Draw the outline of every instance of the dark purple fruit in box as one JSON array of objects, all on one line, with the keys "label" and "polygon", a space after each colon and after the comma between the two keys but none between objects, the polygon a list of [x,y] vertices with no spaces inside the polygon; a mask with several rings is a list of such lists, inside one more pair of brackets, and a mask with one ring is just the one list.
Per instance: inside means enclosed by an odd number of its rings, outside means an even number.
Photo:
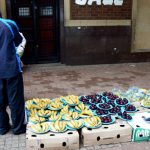
[{"label": "dark purple fruit in box", "polygon": [[99,100],[96,98],[92,98],[91,101],[93,103],[95,103]]},{"label": "dark purple fruit in box", "polygon": [[97,99],[95,101],[96,104],[103,102],[101,100]]},{"label": "dark purple fruit in box", "polygon": [[84,96],[81,96],[79,100],[82,101],[86,99]]},{"label": "dark purple fruit in box", "polygon": [[100,95],[96,97],[98,98],[96,99],[102,100],[102,97],[104,96]]},{"label": "dark purple fruit in box", "polygon": [[123,118],[123,119],[132,120],[132,116],[131,116],[128,114],[127,113],[125,110],[123,113],[118,113],[119,116]]},{"label": "dark purple fruit in box", "polygon": [[103,94],[101,95],[106,96],[110,96],[114,94],[110,92],[103,92]]},{"label": "dark purple fruit in box", "polygon": [[93,95],[87,95],[86,98],[89,99],[93,99],[97,98],[97,95],[95,94]]},{"label": "dark purple fruit in box", "polygon": [[105,96],[107,95],[107,92],[103,92],[102,95]]},{"label": "dark purple fruit in box", "polygon": [[112,92],[104,92],[102,95],[106,97],[111,100],[114,100],[118,98],[118,96],[113,94]]},{"label": "dark purple fruit in box", "polygon": [[125,98],[121,99],[123,98],[120,98],[116,100],[116,103],[120,105],[126,105],[128,102],[129,101]]},{"label": "dark purple fruit in box", "polygon": [[96,110],[97,108],[97,106],[93,104],[90,106],[91,111],[92,110]]},{"label": "dark purple fruit in box", "polygon": [[93,95],[87,95],[86,98],[89,99],[93,98]]},{"label": "dark purple fruit in box", "polygon": [[115,107],[116,105],[114,101],[108,101],[107,103],[111,105],[113,106],[111,107]]},{"label": "dark purple fruit in box", "polygon": [[108,111],[111,113],[117,113],[121,111],[121,108],[119,107],[115,107],[110,110]]},{"label": "dark purple fruit in box", "polygon": [[108,111],[106,110],[97,109],[96,112],[97,115],[104,115],[108,114]]},{"label": "dark purple fruit in box", "polygon": [[90,104],[89,100],[86,100],[82,103],[86,104]]},{"label": "dark purple fruit in box", "polygon": [[104,109],[110,109],[111,108],[110,104],[104,103],[103,104],[99,104],[99,108],[100,107]]},{"label": "dark purple fruit in box", "polygon": [[121,116],[123,119],[132,120],[132,117],[128,114],[126,115]]},{"label": "dark purple fruit in box", "polygon": [[103,99],[101,95],[99,96],[101,97],[97,98],[99,101],[99,103],[103,103]]},{"label": "dark purple fruit in box", "polygon": [[79,100],[83,102],[86,101],[90,101],[88,99],[83,96],[82,97],[81,96]]},{"label": "dark purple fruit in box", "polygon": [[110,115],[105,116],[101,117],[101,119],[102,123],[108,123],[112,122],[112,119]]},{"label": "dark purple fruit in box", "polygon": [[102,99],[105,103],[107,100],[104,96]]},{"label": "dark purple fruit in box", "polygon": [[120,112],[119,110],[118,115],[121,116],[122,114],[121,110]]},{"label": "dark purple fruit in box", "polygon": [[102,95],[99,95],[97,98],[101,100],[102,99]]},{"label": "dark purple fruit in box", "polygon": [[79,100],[83,102],[85,104],[90,104],[88,99],[83,96],[82,97],[81,96]]},{"label": "dark purple fruit in box", "polygon": [[125,108],[126,111],[135,111],[136,109],[137,108],[133,105],[129,104],[130,105],[126,105]]},{"label": "dark purple fruit in box", "polygon": [[94,104],[102,103],[102,100],[100,100],[96,98],[95,98],[91,100],[91,103],[96,103]]},{"label": "dark purple fruit in box", "polygon": [[104,114],[108,114],[108,111],[107,110],[103,110]]},{"label": "dark purple fruit in box", "polygon": [[117,96],[112,93],[110,95],[106,96],[108,99],[113,101],[117,99],[119,97]]},{"label": "dark purple fruit in box", "polygon": [[103,110],[97,109],[96,112],[97,115],[103,115],[103,113],[104,115]]}]

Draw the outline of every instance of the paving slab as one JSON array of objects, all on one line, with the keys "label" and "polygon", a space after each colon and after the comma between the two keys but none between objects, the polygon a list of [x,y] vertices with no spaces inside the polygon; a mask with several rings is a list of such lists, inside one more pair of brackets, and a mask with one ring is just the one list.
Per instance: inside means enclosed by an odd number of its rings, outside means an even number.
[{"label": "paving slab", "polygon": [[[26,100],[38,97],[40,98],[47,97],[52,99],[64,95],[73,94],[78,95],[82,95],[95,93],[105,91],[111,90],[114,88],[119,88],[123,90],[127,90],[131,86],[137,86],[143,88],[150,89],[150,63],[131,63],[127,64],[107,64],[99,65],[77,66],[67,66],[60,64],[49,64],[31,65],[25,66],[23,74],[24,78],[25,92],[25,98]],[[9,133],[3,136],[0,136],[0,150],[26,150],[25,134],[19,135],[20,136],[12,135],[11,130]],[[101,149],[114,150],[148,150],[150,147],[150,142],[144,142],[140,143],[127,143],[108,145],[88,147],[81,148],[81,150],[97,150]]]}]

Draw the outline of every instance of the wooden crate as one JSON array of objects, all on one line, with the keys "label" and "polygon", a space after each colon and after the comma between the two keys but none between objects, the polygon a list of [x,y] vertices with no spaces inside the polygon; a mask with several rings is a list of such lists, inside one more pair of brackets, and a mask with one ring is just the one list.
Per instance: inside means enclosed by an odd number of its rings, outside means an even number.
[{"label": "wooden crate", "polygon": [[82,134],[82,138],[83,146],[89,146],[96,145],[109,144],[125,142],[131,141],[132,129],[130,125],[124,121],[122,121],[119,119],[117,119],[116,123],[111,125],[104,125],[101,127],[97,129],[83,128],[81,134]]},{"label": "wooden crate", "polygon": [[64,133],[54,133],[50,132],[45,134],[35,134],[31,132],[31,131],[27,129],[26,138],[26,146],[27,150],[78,150],[79,148],[79,135],[77,131],[68,131]]}]

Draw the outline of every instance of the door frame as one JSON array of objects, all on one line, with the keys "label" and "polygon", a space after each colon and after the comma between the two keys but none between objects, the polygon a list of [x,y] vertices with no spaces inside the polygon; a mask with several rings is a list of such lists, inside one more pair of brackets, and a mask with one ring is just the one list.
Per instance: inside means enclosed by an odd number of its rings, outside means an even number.
[{"label": "door frame", "polygon": [[[61,11],[62,13],[61,8],[62,7],[61,4],[62,6],[61,1],[63,0],[56,0],[56,4],[55,8],[56,12],[56,19],[55,17],[56,21],[55,19],[56,23],[56,35],[57,39],[56,40],[56,47],[58,59],[59,63],[61,60],[61,47],[62,43],[61,45],[62,41],[61,43],[62,38],[60,38],[61,32],[61,27],[62,29],[61,25],[63,24],[60,24],[61,20],[61,15],[62,17]],[[13,15],[12,17],[13,5],[12,0],[5,0],[6,2],[6,6],[7,18],[12,19]],[[35,55],[37,52],[37,48],[35,48]],[[39,63],[35,60],[37,59],[35,58],[34,57],[35,61],[34,63]],[[33,18],[35,19],[34,15]],[[35,0],[33,0],[34,3]],[[37,57],[38,56],[33,56],[36,57]],[[44,63],[46,62],[45,60]],[[42,63],[41,61],[40,63]]]}]

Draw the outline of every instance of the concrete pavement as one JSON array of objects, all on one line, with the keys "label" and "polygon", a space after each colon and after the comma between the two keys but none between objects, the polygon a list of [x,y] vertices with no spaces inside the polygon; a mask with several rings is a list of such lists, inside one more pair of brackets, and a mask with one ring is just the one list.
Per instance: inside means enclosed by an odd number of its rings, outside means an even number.
[{"label": "concrete pavement", "polygon": [[[143,88],[150,89],[150,63],[138,63],[136,64],[112,64],[100,65],[78,66],[67,66],[59,64],[52,64],[30,65],[25,67],[24,70],[25,97],[26,100],[37,97],[42,98],[42,97],[55,98],[64,95],[73,94],[78,95],[82,95],[111,90],[114,88],[119,88],[125,90],[131,86],[137,86]],[[25,135],[13,136],[10,130],[10,132],[4,136],[0,136],[0,150],[25,150]],[[150,142],[144,142],[140,143],[127,143],[121,144],[105,145],[85,148],[81,148],[81,150],[96,150],[100,149],[115,150],[127,150],[125,149],[134,150],[148,150],[150,146]]]}]

